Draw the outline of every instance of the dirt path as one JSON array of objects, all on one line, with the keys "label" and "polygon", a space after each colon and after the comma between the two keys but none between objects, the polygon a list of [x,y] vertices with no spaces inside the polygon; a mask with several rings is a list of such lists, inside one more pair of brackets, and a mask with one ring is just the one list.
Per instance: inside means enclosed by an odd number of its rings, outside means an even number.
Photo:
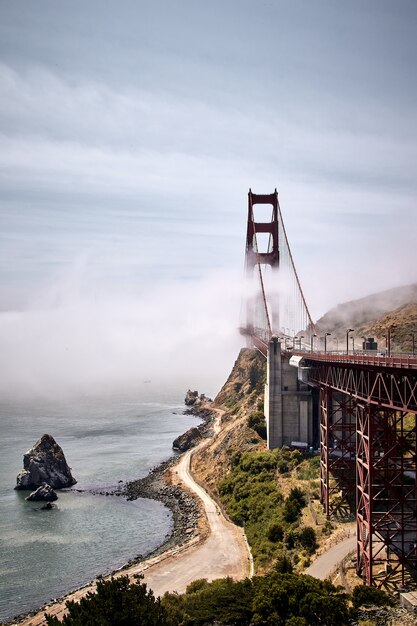
[{"label": "dirt path", "polygon": [[[254,571],[250,553],[243,531],[226,520],[217,505],[203,489],[193,479],[190,470],[190,461],[197,448],[185,453],[172,471],[177,473],[177,478],[201,499],[208,522],[209,532],[208,536],[203,542],[193,538],[186,546],[174,548],[159,556],[122,571],[118,575],[132,575],[142,573],[145,581],[158,597],[168,591],[184,592],[188,584],[197,578],[206,578],[210,580],[227,576],[237,579],[243,579]],[[44,612],[61,617],[64,613],[66,600],[78,600],[94,589],[94,583],[68,595],[63,601],[46,607],[33,616],[18,622],[20,626],[39,626],[45,623]],[[214,436],[219,432],[221,415],[220,410],[214,424]],[[207,445],[206,440],[197,447]]]}]

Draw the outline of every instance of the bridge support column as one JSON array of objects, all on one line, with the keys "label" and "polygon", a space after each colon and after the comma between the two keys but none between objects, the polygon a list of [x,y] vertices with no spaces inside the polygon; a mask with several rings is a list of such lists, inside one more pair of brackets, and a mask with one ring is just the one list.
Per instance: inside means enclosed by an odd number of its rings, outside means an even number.
[{"label": "bridge support column", "polygon": [[267,356],[267,381],[265,387],[265,394],[264,407],[267,429],[267,440],[268,450],[283,446],[283,416],[282,393],[282,371],[281,348],[278,338],[274,336],[269,342]]},{"label": "bridge support column", "polygon": [[305,383],[298,379],[298,368],[289,365],[289,356],[281,351],[281,345],[277,337],[273,336],[268,344],[267,359],[267,379],[265,387],[265,415],[267,427],[267,442],[269,450],[285,445],[290,446],[295,442],[308,446],[313,444],[312,403],[312,394]]}]

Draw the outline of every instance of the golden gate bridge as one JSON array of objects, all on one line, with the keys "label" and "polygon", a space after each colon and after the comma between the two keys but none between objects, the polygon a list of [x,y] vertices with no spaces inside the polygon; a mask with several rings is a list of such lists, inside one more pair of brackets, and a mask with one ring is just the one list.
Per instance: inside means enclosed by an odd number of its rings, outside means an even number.
[{"label": "golden gate bridge", "polygon": [[[328,519],[339,514],[344,507],[355,514],[357,522],[357,572],[367,584],[381,586],[399,577],[403,586],[408,576],[417,577],[417,434],[416,425],[417,403],[417,359],[414,354],[380,354],[367,350],[349,350],[349,335],[354,329],[346,328],[346,351],[328,352],[326,348],[327,333],[319,337],[309,311],[292,256],[276,189],[274,193],[265,195],[255,194],[249,189],[245,262],[247,289],[245,297],[245,320],[240,329],[250,347],[257,348],[267,360],[267,383],[265,387],[265,415],[267,423],[268,447],[273,448],[298,442],[320,447],[320,497]],[[257,219],[258,205],[271,206],[271,219]]]}]

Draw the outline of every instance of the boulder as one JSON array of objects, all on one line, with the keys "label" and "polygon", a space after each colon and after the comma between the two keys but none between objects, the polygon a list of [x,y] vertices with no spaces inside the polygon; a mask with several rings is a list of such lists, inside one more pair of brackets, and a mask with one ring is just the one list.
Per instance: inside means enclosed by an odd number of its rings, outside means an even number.
[{"label": "boulder", "polygon": [[15,489],[36,489],[44,483],[46,483],[53,488],[57,489],[70,487],[77,482],[72,475],[61,447],[56,442],[52,436],[48,434],[44,434],[27,453],[24,454],[23,461],[24,469],[17,475],[17,483]]},{"label": "boulder", "polygon": [[203,394],[199,395],[198,391],[192,391],[189,389],[186,394],[185,400],[184,401],[187,406],[198,406],[202,403],[207,402],[212,402],[212,400]]},{"label": "boulder", "polygon": [[187,406],[193,406],[198,399],[199,397],[198,391],[192,391],[189,389],[186,394],[185,399],[184,401]]},{"label": "boulder", "polygon": [[41,501],[52,502],[58,499],[57,495],[50,485],[45,482],[40,486],[25,499],[31,501]]},{"label": "boulder", "polygon": [[174,440],[173,445],[173,449],[177,451],[183,452],[193,447],[200,441],[202,437],[200,432],[198,428],[193,427],[180,436]]}]

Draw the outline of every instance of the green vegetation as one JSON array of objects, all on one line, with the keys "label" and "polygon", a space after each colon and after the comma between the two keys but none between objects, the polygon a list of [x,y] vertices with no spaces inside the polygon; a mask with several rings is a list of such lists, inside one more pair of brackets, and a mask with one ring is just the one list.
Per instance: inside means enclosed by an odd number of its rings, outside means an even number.
[{"label": "green vegetation", "polygon": [[265,418],[263,412],[259,411],[255,411],[248,416],[247,420],[247,424],[249,428],[251,428],[257,432],[262,439],[266,440],[267,437],[266,424]]},{"label": "green vegetation", "polygon": [[251,392],[256,389],[261,392],[263,391],[263,387],[266,381],[266,369],[264,365],[259,363],[256,359],[251,364],[249,370],[249,388]]},{"label": "green vegetation", "polygon": [[309,458],[297,468],[297,477],[301,480],[314,480],[319,478],[320,474],[320,456],[313,456]]},{"label": "green vegetation", "polygon": [[277,475],[287,475],[302,462],[303,458],[300,452],[283,448],[272,451],[250,452],[235,455],[232,460],[232,471],[218,485],[220,495],[227,512],[234,522],[244,527],[252,552],[256,566],[266,570],[285,551],[292,551],[291,557],[294,562],[301,560],[307,561],[316,548],[316,536],[313,528],[299,526],[302,510],[306,503],[304,492],[297,487],[293,487],[285,499],[277,484]]},{"label": "green vegetation", "polygon": [[137,581],[130,584],[127,576],[98,582],[96,593],[90,593],[78,603],[67,602],[68,613],[61,622],[55,617],[47,616],[46,621],[49,626],[65,625],[70,626],[180,626],[201,626],[214,623],[231,626],[268,625],[287,626],[340,626],[349,622],[351,612],[348,607],[348,597],[327,581],[320,581],[311,577],[275,571],[265,576],[236,582],[229,578],[217,580],[209,583],[204,579],[193,582],[184,595],[166,594],[161,601],[155,599],[152,592],[146,589],[146,585]]},{"label": "green vegetation", "polygon": [[363,585],[359,585],[354,588],[352,595],[352,602],[354,607],[357,608],[364,606],[387,606],[393,605],[393,602],[386,592],[380,589]]},{"label": "green vegetation", "polygon": [[112,578],[107,581],[102,580],[97,582],[97,589],[95,593],[90,592],[78,603],[67,601],[68,614],[60,622],[55,616],[45,616],[47,625],[54,626],[61,624],[68,626],[130,626],[137,624],[144,626],[164,626],[168,623],[166,619],[166,610],[162,608],[160,600],[155,598],[152,591],[147,589],[146,584],[139,582],[140,576],[135,583],[130,583],[127,575],[116,579]]}]

